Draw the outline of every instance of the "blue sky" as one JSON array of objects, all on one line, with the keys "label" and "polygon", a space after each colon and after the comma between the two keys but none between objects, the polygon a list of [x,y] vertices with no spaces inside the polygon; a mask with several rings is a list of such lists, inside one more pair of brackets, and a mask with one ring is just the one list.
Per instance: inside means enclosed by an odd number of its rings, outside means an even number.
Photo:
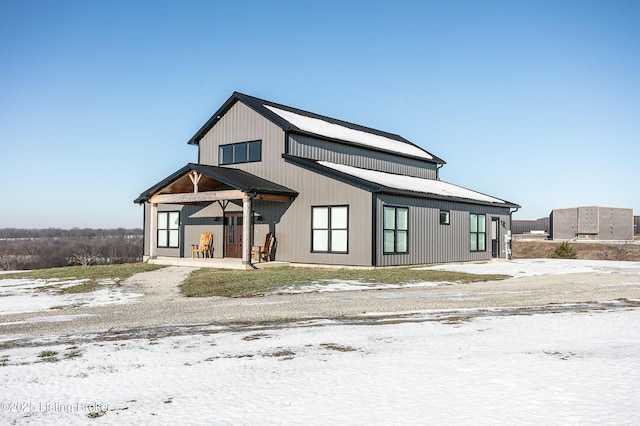
[{"label": "blue sky", "polygon": [[548,215],[552,208],[591,205],[630,207],[640,216],[640,199],[636,190],[640,177],[640,4],[636,1],[372,1],[272,2],[172,1],[57,1],[0,0],[0,227],[142,227],[142,209],[132,202],[141,192],[189,162],[197,162],[197,148],[185,144],[220,105],[236,91],[402,135],[448,162],[441,171],[441,179],[523,205],[513,218],[532,219]]}]

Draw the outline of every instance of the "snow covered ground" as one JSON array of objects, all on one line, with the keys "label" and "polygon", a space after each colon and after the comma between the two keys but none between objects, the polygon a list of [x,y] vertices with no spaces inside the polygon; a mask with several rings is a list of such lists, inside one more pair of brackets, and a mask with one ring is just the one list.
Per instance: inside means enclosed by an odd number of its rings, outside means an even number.
[{"label": "snow covered ground", "polygon": [[640,262],[595,260],[563,259],[524,259],[508,261],[492,261],[477,263],[445,264],[427,267],[419,269],[431,269],[480,274],[502,274],[517,277],[580,273],[621,274],[630,274],[637,275],[640,271]]},{"label": "snow covered ground", "polygon": [[[0,334],[0,424],[328,424],[480,424],[564,425],[569,424],[640,424],[637,402],[640,389],[640,342],[636,336],[640,325],[640,301],[628,300],[612,301],[596,300],[592,303],[558,304],[535,308],[484,308],[372,313],[340,319],[302,319],[292,322],[171,325],[125,330],[106,329],[89,333],[28,335]],[[126,293],[115,283],[104,283],[100,291],[77,296],[60,294],[58,289],[78,282],[28,282],[24,280],[0,280],[0,313],[24,312],[31,305],[45,311],[50,304],[93,306],[104,303],[126,303],[139,300],[140,294]],[[435,268],[551,279],[559,273],[599,273],[605,281],[613,275],[640,275],[640,262],[535,260],[439,266]],[[364,288],[358,282],[320,282],[314,291],[342,291]],[[29,321],[75,321],[75,315],[33,317]]]},{"label": "snow covered ground", "polygon": [[459,321],[454,315],[434,320],[379,324],[303,323],[265,327],[194,327],[171,337],[161,337],[148,330],[138,337],[121,339],[116,333],[61,339],[28,339],[0,350],[0,423],[33,424],[88,424],[89,420],[97,424],[388,424],[640,424],[637,397],[640,393],[640,343],[636,337],[640,324],[640,309],[573,313],[500,316],[482,316],[469,321]]},{"label": "snow covered ground", "polygon": [[63,289],[81,284],[87,280],[62,280],[0,279],[0,315],[27,312],[45,311],[75,306],[100,306],[104,305],[130,303],[140,298],[142,294],[138,293],[124,292],[117,282],[112,280],[100,280],[98,289],[88,293],[64,293]]}]

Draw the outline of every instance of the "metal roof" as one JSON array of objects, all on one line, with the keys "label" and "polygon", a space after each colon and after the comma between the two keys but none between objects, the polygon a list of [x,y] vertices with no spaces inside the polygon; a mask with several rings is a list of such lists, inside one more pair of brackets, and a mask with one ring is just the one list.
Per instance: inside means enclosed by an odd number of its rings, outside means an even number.
[{"label": "metal roof", "polygon": [[196,171],[213,180],[221,185],[220,189],[225,189],[225,187],[236,189],[246,193],[252,193],[276,195],[285,195],[295,197],[298,193],[286,187],[264,179],[249,173],[242,170],[229,168],[189,163],[177,171],[140,194],[140,195],[134,202],[140,204],[146,202],[149,198],[180,179],[188,175],[189,172]]},{"label": "metal roof", "polygon": [[[288,155],[283,158],[291,163],[321,174],[361,188],[374,193],[381,193],[405,196],[416,198],[436,199],[459,202],[469,204],[486,205],[507,208],[520,208],[518,204],[503,200],[473,191],[478,197],[474,198],[452,195],[444,195],[441,193],[422,191],[418,189],[411,189],[394,187],[370,180],[326,166],[314,160],[310,160]],[[452,187],[460,189],[462,193],[471,191],[456,185],[450,184],[442,181],[438,181]],[[490,201],[486,198],[493,198],[497,201]]]}]

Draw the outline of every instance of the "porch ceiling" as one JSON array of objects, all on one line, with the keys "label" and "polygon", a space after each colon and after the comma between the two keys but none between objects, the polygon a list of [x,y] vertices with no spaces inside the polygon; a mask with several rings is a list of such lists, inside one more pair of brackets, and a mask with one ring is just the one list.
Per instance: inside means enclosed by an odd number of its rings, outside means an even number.
[{"label": "porch ceiling", "polygon": [[[140,204],[150,201],[152,197],[157,198],[164,198],[162,196],[184,194],[184,202],[188,203],[213,199],[218,199],[222,196],[226,199],[235,199],[239,193],[250,194],[256,198],[269,199],[276,201],[288,201],[297,196],[297,192],[278,184],[264,179],[239,169],[211,166],[190,163],[142,193],[134,202]],[[197,185],[197,192],[191,176],[194,171],[200,175]],[[218,196],[213,195],[214,192],[220,192]]]}]

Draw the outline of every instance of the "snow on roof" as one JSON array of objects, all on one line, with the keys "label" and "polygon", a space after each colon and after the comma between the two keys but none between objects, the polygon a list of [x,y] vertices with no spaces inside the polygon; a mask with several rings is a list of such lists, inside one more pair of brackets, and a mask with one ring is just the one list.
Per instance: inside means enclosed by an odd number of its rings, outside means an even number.
[{"label": "snow on roof", "polygon": [[350,166],[322,161],[318,161],[318,164],[349,175],[390,188],[437,195],[442,196],[467,199],[485,202],[505,204],[504,200],[499,199],[439,180],[414,177],[358,168]]},{"label": "snow on roof", "polygon": [[321,119],[305,116],[273,107],[268,105],[263,106],[301,130],[329,138],[347,141],[365,145],[376,148],[421,158],[432,160],[433,157],[420,148],[411,144],[379,135],[349,128],[338,124],[331,123]]}]

